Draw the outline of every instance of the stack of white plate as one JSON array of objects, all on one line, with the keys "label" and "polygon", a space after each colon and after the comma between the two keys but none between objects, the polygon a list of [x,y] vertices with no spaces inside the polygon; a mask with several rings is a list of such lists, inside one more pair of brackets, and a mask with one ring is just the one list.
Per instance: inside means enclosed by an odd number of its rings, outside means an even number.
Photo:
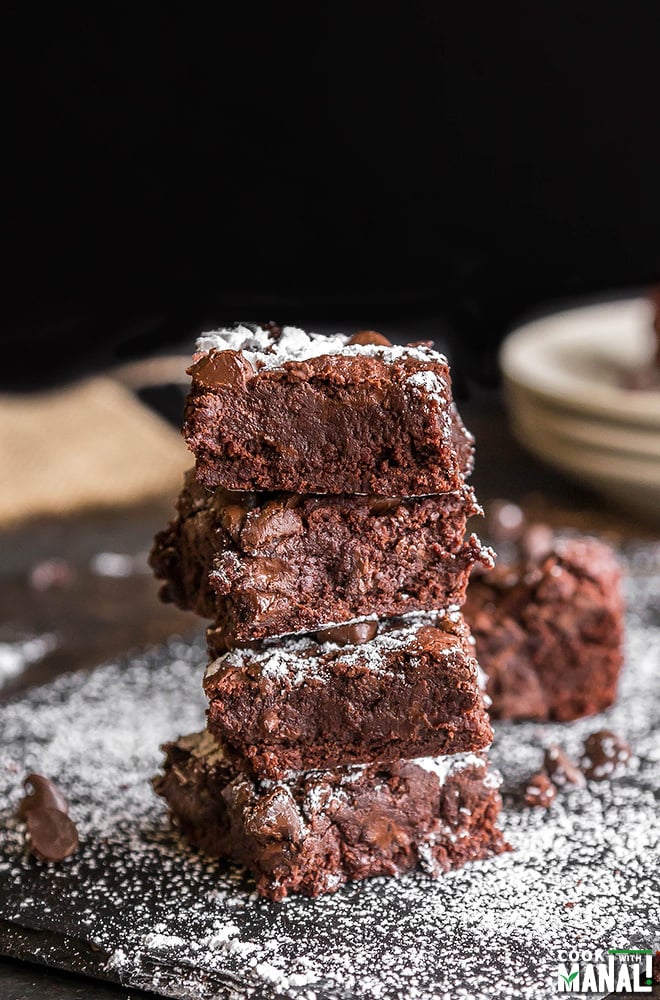
[{"label": "stack of white plate", "polygon": [[660,388],[644,390],[626,388],[626,375],[650,363],[655,351],[651,305],[646,299],[638,298],[589,306],[553,314],[518,328],[505,339],[500,354],[506,400],[515,437],[537,456],[629,508],[660,521]]}]

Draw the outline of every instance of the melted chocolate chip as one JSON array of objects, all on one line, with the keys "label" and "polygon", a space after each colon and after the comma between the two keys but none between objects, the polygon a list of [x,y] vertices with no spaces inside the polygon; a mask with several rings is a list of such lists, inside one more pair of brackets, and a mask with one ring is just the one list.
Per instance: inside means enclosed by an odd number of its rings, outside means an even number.
[{"label": "melted chocolate chip", "polygon": [[303,822],[294,799],[289,790],[283,787],[279,787],[263,798],[252,808],[249,819],[246,823],[246,829],[261,838],[265,836],[277,839],[295,842],[299,840],[303,833]]},{"label": "melted chocolate chip", "polygon": [[369,507],[372,513],[378,515],[385,514],[397,509],[402,504],[402,497],[381,497],[375,496],[369,498]]},{"label": "melted chocolate chip", "polygon": [[584,742],[584,750],[581,762],[582,772],[591,780],[603,780],[612,776],[616,771],[625,766],[632,756],[632,751],[628,742],[613,732],[606,730],[600,730],[590,735]]},{"label": "melted chocolate chip", "polygon": [[212,349],[193,364],[187,371],[193,378],[195,385],[199,387],[212,389],[224,384],[233,385],[245,381],[254,375],[254,369],[248,360],[241,352],[230,350],[219,351]]},{"label": "melted chocolate chip", "polygon": [[570,784],[582,788],[586,783],[583,773],[569,757],[562,748],[553,743],[545,752],[544,759],[544,768],[557,787],[563,787]]},{"label": "melted chocolate chip", "polygon": [[52,808],[36,808],[29,811],[27,815],[27,828],[29,840],[29,848],[32,854],[43,861],[62,861],[75,853],[79,843],[77,830],[71,819],[62,811]]},{"label": "melted chocolate chip", "polygon": [[369,330],[362,330],[353,335],[348,341],[348,345],[365,345],[386,346],[384,347],[392,346],[392,342],[377,331]]},{"label": "melted chocolate chip", "polygon": [[238,538],[247,512],[247,508],[238,504],[228,504],[222,511],[221,524],[235,542]]},{"label": "melted chocolate chip", "polygon": [[525,789],[524,800],[528,806],[546,808],[550,806],[556,797],[557,791],[555,786],[548,776],[543,772],[539,772],[530,779]]},{"label": "melted chocolate chip", "polygon": [[316,632],[315,638],[318,643],[332,642],[342,646],[347,644],[358,645],[365,643],[374,638],[378,630],[378,623],[374,621],[366,621],[331,627]]},{"label": "melted chocolate chip", "polygon": [[24,779],[24,787],[27,793],[25,797],[20,801],[17,811],[18,817],[25,818],[32,810],[45,809],[54,809],[68,815],[69,808],[67,800],[55,785],[47,778],[41,775],[32,773]]}]

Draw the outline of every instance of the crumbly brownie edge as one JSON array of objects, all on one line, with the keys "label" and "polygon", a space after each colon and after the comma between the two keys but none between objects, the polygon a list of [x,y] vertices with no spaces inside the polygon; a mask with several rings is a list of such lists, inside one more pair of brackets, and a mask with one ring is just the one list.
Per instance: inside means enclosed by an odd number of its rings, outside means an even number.
[{"label": "crumbly brownie edge", "polygon": [[382,631],[356,645],[303,636],[271,641],[258,649],[235,649],[209,664],[203,683],[209,701],[208,728],[225,744],[243,769],[274,778],[289,770],[403,758],[481,750],[492,742],[492,732],[482,693],[483,676],[474,657],[473,641],[458,611],[450,613],[421,614],[379,623]]},{"label": "crumbly brownie edge", "polygon": [[419,867],[435,877],[470,860],[485,859],[508,849],[496,822],[500,808],[499,777],[480,756],[471,754],[293,774],[280,782],[258,782],[234,771],[208,733],[188,737],[167,746],[164,772],[153,780],[156,791],[167,800],[173,822],[192,843],[209,855],[232,859],[251,868],[260,894],[277,901],[293,891],[312,896],[335,890],[345,881],[380,875],[399,875]]}]

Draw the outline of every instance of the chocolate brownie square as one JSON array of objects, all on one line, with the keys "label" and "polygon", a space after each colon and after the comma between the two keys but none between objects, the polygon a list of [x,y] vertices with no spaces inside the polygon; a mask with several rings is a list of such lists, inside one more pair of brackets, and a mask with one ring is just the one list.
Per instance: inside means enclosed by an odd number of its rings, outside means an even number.
[{"label": "chocolate brownie square", "polygon": [[483,700],[473,642],[459,612],[419,614],[378,622],[372,618],[311,635],[293,636],[265,641],[260,648],[233,649],[209,664],[203,684],[209,701],[208,728],[237,760],[240,769],[275,778],[290,770],[343,766],[355,763],[482,750],[492,742],[492,732]]},{"label": "chocolate brownie square", "polygon": [[464,427],[453,404],[449,368],[446,358],[426,345],[399,348],[371,330],[355,336],[307,334],[300,329],[243,325],[201,336],[195,361],[190,370],[192,385],[187,402],[183,434],[196,459],[196,476],[206,487],[239,490],[282,490],[298,493],[354,493],[407,496],[459,490],[472,467],[473,440]]},{"label": "chocolate brownie square", "polygon": [[399,875],[419,867],[434,877],[468,862],[489,858],[508,849],[496,822],[500,810],[499,777],[482,757],[472,754],[383,763],[287,775],[281,782],[260,781],[238,771],[209,733],[198,733],[167,745],[163,774],[154,779],[155,791],[166,799],[173,820],[184,836],[208,855],[231,859],[251,869],[259,894],[277,901],[295,891],[312,897],[336,890],[343,882],[379,875]]},{"label": "chocolate brownie square", "polygon": [[208,491],[189,472],[177,504],[178,516],[156,538],[150,561],[157,577],[165,581],[160,596],[215,621],[218,636],[224,634],[227,645],[298,631],[307,631],[373,613],[380,617],[461,604],[474,562],[492,567],[492,553],[473,535],[465,539],[467,517],[481,511],[470,488],[440,495],[409,499],[360,496]]},{"label": "chocolate brownie square", "polygon": [[501,719],[571,720],[601,711],[613,704],[622,661],[624,609],[620,583],[620,569],[611,548],[592,538],[569,538],[552,540],[550,549],[536,558],[509,565],[498,565],[494,571],[471,579],[463,613],[474,635],[478,659],[488,677],[487,691],[492,700],[491,715]]}]

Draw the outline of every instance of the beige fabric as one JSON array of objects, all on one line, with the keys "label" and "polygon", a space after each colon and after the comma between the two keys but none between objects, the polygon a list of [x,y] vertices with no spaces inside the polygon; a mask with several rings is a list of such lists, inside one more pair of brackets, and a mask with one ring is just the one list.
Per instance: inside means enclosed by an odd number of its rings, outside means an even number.
[{"label": "beige fabric", "polygon": [[0,395],[0,526],[42,515],[70,513],[90,508],[133,504],[157,497],[173,497],[180,489],[183,470],[191,465],[192,458],[178,432],[138,400],[129,389],[106,377],[98,377],[51,392],[18,396]]}]

